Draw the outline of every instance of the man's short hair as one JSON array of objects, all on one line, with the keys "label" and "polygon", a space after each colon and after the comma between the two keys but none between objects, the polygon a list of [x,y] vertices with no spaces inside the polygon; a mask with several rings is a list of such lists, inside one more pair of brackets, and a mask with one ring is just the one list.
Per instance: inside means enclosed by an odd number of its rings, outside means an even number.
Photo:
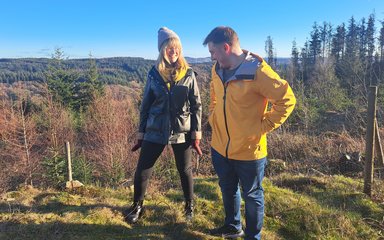
[{"label": "man's short hair", "polygon": [[239,42],[239,40],[237,34],[232,28],[224,26],[220,26],[215,28],[208,34],[203,43],[204,47],[205,46],[210,42],[214,43],[215,44],[226,43],[230,45],[231,46]]}]

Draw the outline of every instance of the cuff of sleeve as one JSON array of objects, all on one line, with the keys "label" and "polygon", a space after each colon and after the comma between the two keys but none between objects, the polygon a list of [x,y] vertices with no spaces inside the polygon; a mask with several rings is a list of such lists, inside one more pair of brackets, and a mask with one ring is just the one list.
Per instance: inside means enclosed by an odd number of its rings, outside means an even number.
[{"label": "cuff of sleeve", "polygon": [[200,131],[193,131],[191,137],[193,139],[201,139],[202,137],[202,132]]},{"label": "cuff of sleeve", "polygon": [[137,139],[139,140],[143,140],[144,136],[144,133],[140,132],[137,134]]}]

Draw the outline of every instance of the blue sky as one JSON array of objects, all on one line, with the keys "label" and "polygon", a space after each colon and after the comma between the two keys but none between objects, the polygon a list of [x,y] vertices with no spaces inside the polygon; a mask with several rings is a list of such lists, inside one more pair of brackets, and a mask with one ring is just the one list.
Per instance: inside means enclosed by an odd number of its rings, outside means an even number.
[{"label": "blue sky", "polygon": [[181,38],[185,56],[196,57],[204,57],[209,56],[207,48],[202,45],[204,38],[215,27],[221,25],[231,26],[239,34],[241,47],[264,56],[264,48],[266,37],[271,35],[278,57],[289,57],[293,39],[301,48],[309,35],[314,22],[329,22],[336,26],[343,22],[347,23],[353,15],[359,22],[363,17],[367,18],[371,13],[375,13],[377,33],[381,26],[380,21],[384,21],[384,0],[254,0],[212,1],[206,0],[180,1],[123,1],[111,0],[107,1],[89,0],[1,0],[0,11],[1,15],[0,28],[0,58],[41,57],[50,57],[56,48],[60,46],[68,58],[87,58],[90,52],[95,57],[133,56],[153,59],[157,58],[157,30],[162,26],[166,26],[176,32]]}]

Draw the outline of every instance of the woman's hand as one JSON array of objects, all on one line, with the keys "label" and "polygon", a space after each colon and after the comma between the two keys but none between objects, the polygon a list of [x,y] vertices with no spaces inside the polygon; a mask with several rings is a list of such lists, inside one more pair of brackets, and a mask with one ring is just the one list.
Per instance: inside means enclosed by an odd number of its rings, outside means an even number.
[{"label": "woman's hand", "polygon": [[144,140],[139,139],[141,140],[137,140],[137,143],[132,147],[131,151],[133,152],[139,149],[139,147],[140,149],[143,141]]},{"label": "woman's hand", "polygon": [[199,145],[200,144],[200,140],[198,139],[192,139],[192,141],[191,145],[194,150],[195,148],[195,151],[199,154],[197,155],[202,156],[202,151]]}]

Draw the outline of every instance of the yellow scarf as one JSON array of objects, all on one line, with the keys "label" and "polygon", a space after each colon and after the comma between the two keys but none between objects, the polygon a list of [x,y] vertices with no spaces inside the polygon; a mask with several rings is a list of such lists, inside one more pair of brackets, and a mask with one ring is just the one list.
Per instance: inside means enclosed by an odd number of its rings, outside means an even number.
[{"label": "yellow scarf", "polygon": [[167,67],[163,70],[159,70],[159,72],[164,81],[166,82],[168,88],[169,90],[171,86],[171,82],[177,82],[182,79],[186,75],[187,69],[187,67],[185,66],[180,67],[182,68]]}]

